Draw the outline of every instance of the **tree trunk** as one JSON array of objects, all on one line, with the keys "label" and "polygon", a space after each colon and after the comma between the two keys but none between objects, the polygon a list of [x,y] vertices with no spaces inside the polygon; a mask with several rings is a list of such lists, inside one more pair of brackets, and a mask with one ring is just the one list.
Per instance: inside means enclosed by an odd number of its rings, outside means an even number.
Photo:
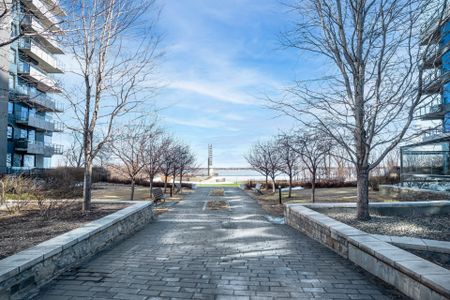
[{"label": "tree trunk", "polygon": [[276,191],[276,186],[275,177],[273,177],[272,180],[272,192],[275,193]]},{"label": "tree trunk", "polygon": [[91,159],[86,158],[88,159],[85,159],[84,178],[83,193],[83,201],[82,210],[83,212],[90,211],[91,207],[91,201],[92,181],[92,176],[93,168]]},{"label": "tree trunk", "polygon": [[268,187],[268,176],[266,173],[265,180],[265,188],[267,191]]},{"label": "tree trunk", "polygon": [[316,181],[316,171],[314,170],[311,174],[311,200],[313,204],[315,201],[315,197]]},{"label": "tree trunk", "polygon": [[134,200],[135,186],[135,180],[136,179],[132,178],[131,183],[131,194],[130,199],[133,200]]},{"label": "tree trunk", "polygon": [[292,177],[293,177],[291,173],[289,176],[289,187],[288,198],[291,198],[292,196]]},{"label": "tree trunk", "polygon": [[149,175],[149,191],[150,197],[153,197],[152,188],[153,190],[153,182],[154,178],[152,174],[150,177]]},{"label": "tree trunk", "polygon": [[166,194],[167,184],[168,176],[167,175],[163,175],[165,176],[164,183],[164,194]]},{"label": "tree trunk", "polygon": [[173,191],[175,186],[176,177],[175,179],[175,174],[173,174],[172,182],[170,192],[170,197],[174,196],[173,195]]},{"label": "tree trunk", "polygon": [[182,183],[183,173],[180,173],[180,189],[179,193],[182,194]]},{"label": "tree trunk", "polygon": [[357,175],[357,220],[370,220],[369,207],[369,173],[367,168],[363,168],[358,170]]}]

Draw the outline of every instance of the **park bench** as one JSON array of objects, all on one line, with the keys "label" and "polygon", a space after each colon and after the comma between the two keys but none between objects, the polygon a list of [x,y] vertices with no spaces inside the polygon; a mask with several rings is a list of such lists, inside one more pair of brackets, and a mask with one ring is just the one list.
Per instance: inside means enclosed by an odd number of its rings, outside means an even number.
[{"label": "park bench", "polygon": [[155,205],[156,204],[158,204],[158,202],[165,202],[165,199],[166,197],[161,188],[154,188],[153,190],[152,188],[152,193]]},{"label": "park bench", "polygon": [[262,184],[258,183],[259,184],[256,184],[255,188],[252,189],[253,191],[257,193],[262,195],[263,193],[261,190]]}]

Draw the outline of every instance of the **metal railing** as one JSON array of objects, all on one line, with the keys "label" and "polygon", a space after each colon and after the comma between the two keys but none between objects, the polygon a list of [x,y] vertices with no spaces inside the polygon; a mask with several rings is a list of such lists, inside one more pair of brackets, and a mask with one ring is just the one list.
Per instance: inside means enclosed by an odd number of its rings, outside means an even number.
[{"label": "metal railing", "polygon": [[57,144],[46,144],[45,147],[44,156],[46,156],[50,157],[54,155],[62,155],[63,153],[63,145]]},{"label": "metal railing", "polygon": [[38,105],[45,108],[50,111],[63,111],[62,105],[54,101],[51,97],[32,86],[27,84],[17,84],[15,91],[20,95],[27,96],[27,100],[33,104]]},{"label": "metal railing", "polygon": [[420,31],[422,38],[422,39],[426,39],[429,35],[439,28],[439,26],[442,26],[450,16],[450,10],[448,9],[442,13],[444,14],[442,15],[438,15],[432,18],[422,27]]},{"label": "metal railing", "polygon": [[47,50],[46,51],[45,46],[44,46],[34,40],[30,37],[24,37],[19,40],[19,49],[23,49],[32,51],[37,56],[43,61],[44,61],[55,69],[62,71],[64,67],[63,63],[57,58]]},{"label": "metal railing", "polygon": [[415,117],[420,118],[424,117],[429,114],[437,113],[441,112],[443,108],[441,96],[439,94],[438,96],[434,96],[431,101],[424,105],[418,108],[415,114]]},{"label": "metal railing", "polygon": [[16,140],[15,145],[16,150],[22,151],[26,151],[27,153],[34,154],[39,154],[43,155],[44,153],[44,144],[43,142],[35,141],[31,141],[27,139],[23,138]]},{"label": "metal railing", "polygon": [[29,114],[29,113],[25,111],[15,112],[15,119],[17,123],[22,123],[32,127],[46,131],[54,132],[55,126],[53,122],[49,120],[44,117],[33,114]]}]

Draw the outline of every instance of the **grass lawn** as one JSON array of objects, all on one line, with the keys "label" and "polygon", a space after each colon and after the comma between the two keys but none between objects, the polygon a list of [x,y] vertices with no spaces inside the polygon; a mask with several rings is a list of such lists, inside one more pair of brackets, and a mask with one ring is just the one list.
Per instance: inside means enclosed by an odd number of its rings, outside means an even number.
[{"label": "grass lawn", "polygon": [[[316,189],[316,202],[356,202],[356,196],[357,192],[355,187],[345,187],[341,188],[324,188]],[[258,195],[252,191],[246,191],[250,196],[258,201],[263,208],[268,212],[275,215],[283,215],[283,206],[279,204],[279,196],[278,191],[273,194],[271,190],[263,191],[264,195]],[[311,189],[305,189],[303,190],[292,191],[292,197],[288,199],[288,192],[282,192],[282,203],[311,203]],[[369,198],[371,202],[394,202],[399,200],[389,196],[384,196],[375,191],[369,191]]]},{"label": "grass lawn", "polygon": [[[92,198],[95,199],[121,200],[129,200],[131,193],[131,185],[119,184],[96,183],[92,192]],[[149,200],[150,198],[149,192],[149,188],[137,185],[135,188],[134,200]]]},{"label": "grass lawn", "polygon": [[[316,202],[355,202],[357,197],[356,196],[357,192],[355,187],[344,187],[342,188],[324,188],[316,189]],[[306,189],[292,192],[292,197],[288,199],[288,192],[282,192],[282,198],[283,202],[296,203],[306,203],[311,202],[311,189]],[[395,201],[399,200],[389,196],[384,196],[379,194],[381,193],[374,191],[369,191],[369,197],[370,201],[378,202]],[[273,195],[270,189],[269,191],[263,191],[264,195],[255,196],[260,200],[265,201],[278,201],[278,191]]]},{"label": "grass lawn", "polygon": [[239,187],[240,185],[240,183],[208,183],[202,184],[200,183],[196,185],[199,187]]}]

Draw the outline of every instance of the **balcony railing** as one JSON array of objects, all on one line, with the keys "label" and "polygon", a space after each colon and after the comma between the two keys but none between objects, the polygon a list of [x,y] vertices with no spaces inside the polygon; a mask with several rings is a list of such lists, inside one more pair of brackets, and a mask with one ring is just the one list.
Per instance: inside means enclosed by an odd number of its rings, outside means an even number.
[{"label": "balcony railing", "polygon": [[423,77],[423,85],[422,89],[425,94],[433,94],[440,93],[442,89],[444,84],[450,81],[450,71],[448,71],[442,72],[439,68],[437,71],[431,72]]},{"label": "balcony railing", "polygon": [[53,26],[55,29],[60,30],[59,24],[60,20],[56,16],[60,10],[59,5],[53,4],[47,2],[45,3],[40,0],[22,0],[23,3],[36,15],[44,22],[46,26]]},{"label": "balcony railing", "polygon": [[17,139],[15,143],[15,149],[18,151],[23,151],[28,153],[33,154],[43,155],[45,151],[44,143],[42,142],[34,141],[30,141],[27,139],[22,138],[24,139]]},{"label": "balcony railing", "polygon": [[64,54],[61,47],[54,37],[55,33],[50,30],[52,28],[46,28],[46,26],[41,23],[37,18],[30,14],[20,14],[20,22],[22,26],[27,33],[35,34],[40,41],[51,53],[56,54]]},{"label": "balcony railing", "polygon": [[45,147],[44,156],[49,157],[50,157],[54,155],[62,155],[63,153],[63,145],[55,144],[46,144]]},{"label": "balcony railing", "polygon": [[23,51],[29,56],[36,60],[41,68],[45,71],[51,73],[63,73],[63,63],[52,54],[47,51],[44,47],[35,41],[30,37],[25,37],[20,39],[19,44],[19,48]]},{"label": "balcony railing", "polygon": [[36,66],[27,62],[19,61],[17,65],[17,72],[23,76],[36,83],[38,89],[42,90],[46,92],[61,92],[61,90],[58,86],[56,80],[52,78],[47,74],[42,71]]},{"label": "balcony railing", "polygon": [[32,114],[29,114],[25,112],[19,112],[15,114],[15,119],[16,123],[24,124],[28,126],[36,128],[36,129],[46,131],[53,132],[55,128],[55,124],[51,121],[48,120],[43,117]]},{"label": "balcony railing", "polygon": [[443,25],[447,21],[449,20],[450,16],[450,10],[448,9],[443,12],[443,15],[438,15],[431,19],[426,25],[422,27],[421,32],[421,34],[422,44],[426,44],[430,43],[437,42],[436,37],[439,36],[439,27]]},{"label": "balcony railing", "polygon": [[423,61],[423,68],[435,68],[442,65],[442,58],[445,53],[449,51],[450,51],[450,42],[448,42],[444,45],[438,44],[428,48]]},{"label": "balcony railing", "polygon": [[422,136],[422,142],[428,142],[433,140],[446,139],[450,138],[450,133],[444,132],[443,131],[441,128],[434,128],[432,129],[426,130]]},{"label": "balcony railing", "polygon": [[16,89],[11,91],[14,95],[17,98],[21,101],[29,103],[31,106],[36,107],[38,111],[61,112],[63,111],[63,107],[60,103],[56,103],[53,99],[46,94],[38,90],[34,87],[27,84],[20,84],[20,83],[16,85]]}]

